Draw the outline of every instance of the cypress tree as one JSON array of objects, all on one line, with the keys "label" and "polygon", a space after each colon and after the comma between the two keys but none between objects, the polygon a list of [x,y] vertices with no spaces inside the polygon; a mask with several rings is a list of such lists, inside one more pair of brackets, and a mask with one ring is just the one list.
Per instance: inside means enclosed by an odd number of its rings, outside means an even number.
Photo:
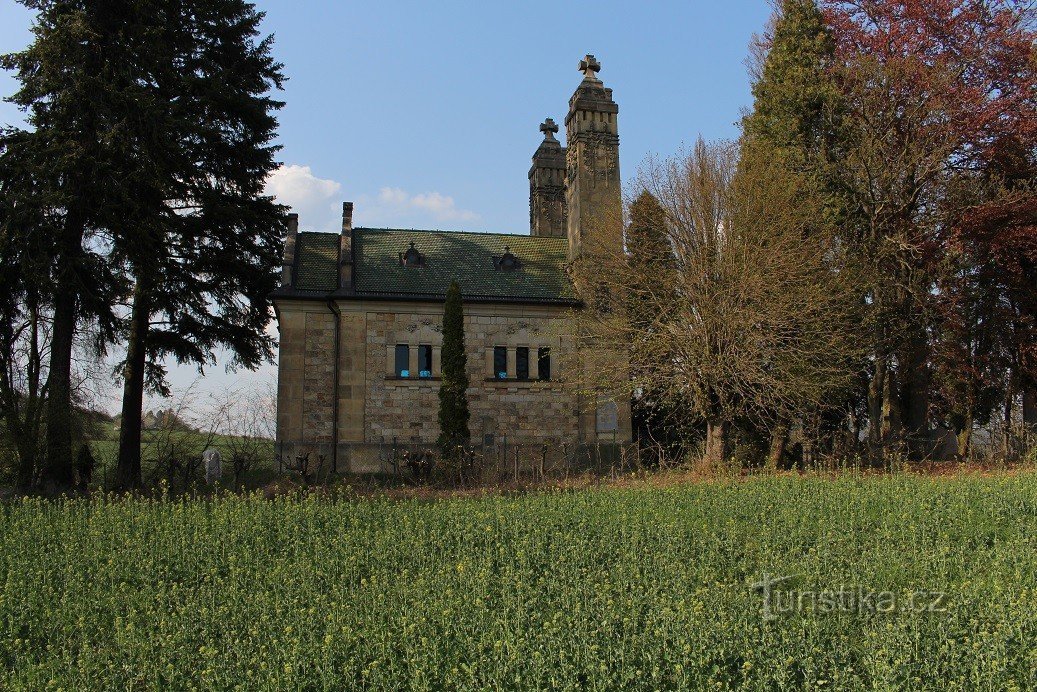
[{"label": "cypress tree", "polygon": [[442,454],[447,457],[459,446],[467,444],[470,440],[469,425],[470,414],[468,406],[467,391],[469,384],[465,346],[462,297],[458,282],[452,281],[447,291],[444,311],[442,357],[442,378],[439,393],[439,419],[440,431],[438,445]]},{"label": "cypress tree", "polygon": [[[634,341],[630,346],[630,364],[632,380],[638,384],[643,368],[652,368],[654,355],[644,342],[652,337],[654,323],[666,317],[659,312],[668,304],[666,293],[672,289],[673,282],[667,275],[674,268],[674,259],[667,228],[667,212],[657,198],[645,189],[629,206],[629,223],[626,229],[626,250],[632,278],[627,287],[627,312]],[[637,385],[638,394],[631,401],[634,428],[638,435],[645,435],[648,439],[666,444],[674,443],[686,432],[678,419],[680,411],[687,408],[666,400],[662,393],[651,388]]]},{"label": "cypress tree", "polygon": [[743,119],[743,132],[749,140],[761,140],[784,158],[786,164],[799,171],[809,170],[820,165],[828,158],[835,141],[834,133],[840,93],[828,73],[834,59],[835,43],[834,38],[814,0],[782,0],[760,77],[751,87],[754,98],[753,111]]}]

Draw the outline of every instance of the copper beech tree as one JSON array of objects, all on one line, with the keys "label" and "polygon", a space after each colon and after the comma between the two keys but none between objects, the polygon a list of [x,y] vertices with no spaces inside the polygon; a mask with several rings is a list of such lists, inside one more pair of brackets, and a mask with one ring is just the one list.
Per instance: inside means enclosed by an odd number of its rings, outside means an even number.
[{"label": "copper beech tree", "polygon": [[[834,59],[828,73],[839,93],[838,121],[833,123],[840,146],[824,171],[839,189],[849,210],[849,222],[842,230],[845,238],[869,261],[873,277],[867,295],[872,317],[873,366],[869,393],[870,438],[874,452],[902,447],[917,460],[930,454],[929,434],[934,406],[934,333],[973,334],[980,325],[975,319],[993,319],[993,312],[946,304],[984,291],[980,286],[960,287],[952,295],[940,290],[951,256],[965,247],[999,247],[983,239],[993,228],[1014,234],[999,245],[1013,247],[1027,259],[1015,265],[1005,261],[996,271],[1017,276],[1005,284],[1024,284],[1033,226],[1024,220],[1026,203],[1000,196],[976,209],[974,196],[952,194],[953,184],[969,177],[983,178],[994,150],[1009,137],[1022,143],[1032,157],[1037,129],[1037,61],[1034,52],[1034,11],[1026,4],[1006,0],[824,0],[820,4],[834,40]],[[947,380],[954,370],[969,378],[987,366],[974,359],[961,358],[957,368],[942,368],[943,392],[960,399],[950,407],[962,409],[961,393],[978,402],[973,384]],[[965,276],[978,277],[993,266],[951,267]],[[976,406],[958,417],[971,425]],[[1001,390],[1010,412],[1012,387]],[[1013,378],[1032,385],[1022,370]],[[973,324],[954,324],[946,319],[973,321]],[[1019,370],[1027,361],[1017,358]]]},{"label": "copper beech tree", "polygon": [[840,393],[852,384],[860,354],[860,292],[856,276],[830,232],[818,228],[817,207],[802,176],[784,168],[765,147],[739,147],[729,142],[707,143],[700,140],[692,151],[646,166],[636,186],[653,194],[665,211],[665,235],[672,251],[668,261],[629,261],[637,254],[628,236],[627,253],[593,258],[594,268],[577,263],[577,270],[598,284],[576,323],[583,348],[599,353],[634,354],[632,368],[594,367],[595,385],[634,395],[649,392],[685,414],[688,422],[703,421],[707,429],[704,462],[711,465],[723,462],[731,450],[733,424],[746,420],[767,427],[837,403]]}]

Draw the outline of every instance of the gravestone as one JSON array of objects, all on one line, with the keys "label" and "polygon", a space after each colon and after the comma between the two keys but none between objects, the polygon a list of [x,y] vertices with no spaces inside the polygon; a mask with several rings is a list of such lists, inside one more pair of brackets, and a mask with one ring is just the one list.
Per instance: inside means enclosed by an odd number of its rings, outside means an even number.
[{"label": "gravestone", "polygon": [[207,485],[211,485],[215,483],[220,479],[222,475],[221,456],[218,450],[210,448],[203,452],[202,459],[205,469],[205,481]]},{"label": "gravestone", "polygon": [[598,408],[597,413],[596,428],[597,432],[615,432],[618,428],[618,408],[615,402],[609,401]]}]

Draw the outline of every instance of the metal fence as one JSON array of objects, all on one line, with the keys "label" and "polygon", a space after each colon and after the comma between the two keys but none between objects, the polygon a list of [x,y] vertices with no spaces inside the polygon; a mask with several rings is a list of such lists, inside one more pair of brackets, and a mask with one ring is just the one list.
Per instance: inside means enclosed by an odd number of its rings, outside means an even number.
[{"label": "metal fence", "polygon": [[440,453],[434,446],[410,443],[385,443],[377,446],[377,457],[380,473],[419,482],[436,481],[462,485],[528,484],[552,480],[562,480],[578,475],[616,476],[650,468],[656,468],[677,462],[669,460],[661,447],[634,443],[612,442],[578,443],[510,443],[504,436],[497,444],[456,447],[447,454]]}]

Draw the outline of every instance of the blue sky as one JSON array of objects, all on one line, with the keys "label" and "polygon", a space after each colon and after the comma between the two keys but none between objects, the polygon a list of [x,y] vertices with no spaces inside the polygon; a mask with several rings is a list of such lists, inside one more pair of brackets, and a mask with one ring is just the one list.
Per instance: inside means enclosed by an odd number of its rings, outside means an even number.
[{"label": "blue sky", "polygon": [[[541,136],[537,126],[547,116],[563,122],[569,97],[581,79],[576,64],[585,53],[593,53],[603,65],[599,75],[620,105],[621,167],[627,181],[648,154],[668,155],[700,135],[708,139],[736,136],[740,110],[751,103],[745,60],[751,35],[764,27],[771,10],[766,0],[599,2],[333,2],[329,0],[261,0],[256,4],[267,13],[265,30],[276,35],[275,52],[290,79],[281,98],[287,103],[280,116],[283,169],[271,180],[271,189],[300,213],[303,230],[335,230],[343,200],[356,202],[355,222],[359,225],[528,233],[528,167]],[[11,0],[0,2],[0,52],[16,51],[30,42],[32,14]],[[208,386],[221,386],[243,375],[227,375],[219,366],[211,371]],[[5,102],[0,105],[0,124],[20,123],[20,113]],[[194,379],[193,367],[173,371],[174,384],[183,387]],[[16,85],[9,75],[0,74],[0,94],[9,95]]]}]

